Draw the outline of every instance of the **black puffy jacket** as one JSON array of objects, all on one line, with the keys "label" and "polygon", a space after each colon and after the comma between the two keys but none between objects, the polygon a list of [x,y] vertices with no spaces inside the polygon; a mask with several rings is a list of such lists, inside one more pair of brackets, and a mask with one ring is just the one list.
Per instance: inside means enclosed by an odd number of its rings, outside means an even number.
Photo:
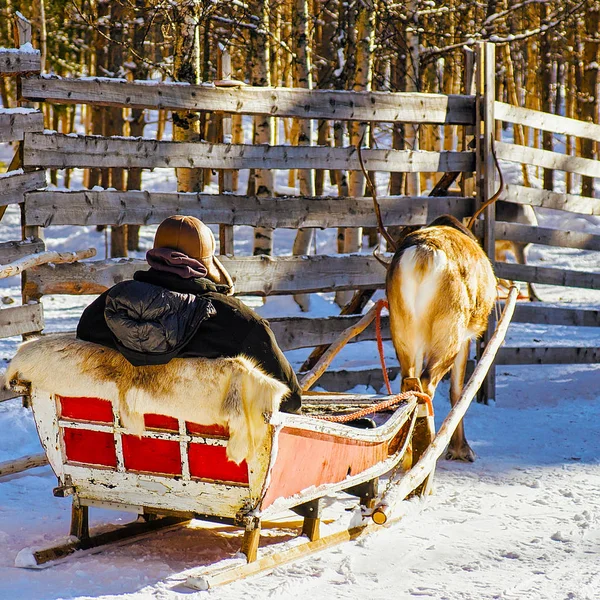
[{"label": "black puffy jacket", "polygon": [[211,358],[236,356],[242,354],[255,359],[264,371],[287,385],[292,392],[282,401],[281,410],[285,412],[299,412],[301,405],[301,391],[293,369],[277,345],[275,338],[267,322],[236,298],[225,295],[226,289],[206,279],[184,279],[172,274],[151,269],[136,272],[133,281],[121,282],[102,294],[84,310],[77,328],[77,338],[117,349],[134,365],[166,364],[173,358],[200,357]]}]

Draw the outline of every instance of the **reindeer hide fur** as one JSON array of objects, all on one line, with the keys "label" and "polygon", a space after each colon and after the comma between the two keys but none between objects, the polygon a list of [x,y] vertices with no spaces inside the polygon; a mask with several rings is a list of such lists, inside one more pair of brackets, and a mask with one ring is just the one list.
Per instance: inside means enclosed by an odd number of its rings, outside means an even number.
[{"label": "reindeer hide fur", "polygon": [[215,424],[226,426],[230,433],[227,449],[228,458],[237,463],[245,459],[250,461],[261,446],[268,431],[266,415],[277,410],[281,401],[289,391],[287,386],[266,374],[249,358],[242,356],[231,358],[177,358],[164,365],[134,367],[116,350],[76,339],[72,334],[55,334],[28,341],[21,345],[6,372],[6,382],[28,381],[33,387],[54,394],[72,397],[96,397],[110,400],[118,409],[123,426],[136,435],[141,435],[144,429],[144,413],[159,414],[201,424]]}]

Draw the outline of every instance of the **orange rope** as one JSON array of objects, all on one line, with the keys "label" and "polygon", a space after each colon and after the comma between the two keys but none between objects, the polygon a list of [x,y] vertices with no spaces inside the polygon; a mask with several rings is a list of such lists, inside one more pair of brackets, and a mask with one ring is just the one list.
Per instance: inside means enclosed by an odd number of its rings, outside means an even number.
[{"label": "orange rope", "polygon": [[[315,416],[316,418],[331,422],[345,423],[351,421],[385,410],[396,405],[412,396],[416,396],[419,400],[427,405],[428,415],[433,416],[434,412],[431,397],[423,392],[412,391],[408,391],[393,396],[392,398],[383,401],[355,412],[343,415],[327,415]],[[376,330],[377,344],[383,376],[389,396],[392,395],[392,390],[386,367],[381,329],[381,312],[383,308],[389,308],[388,302],[384,299],[380,299],[376,303],[377,308],[376,313]]]},{"label": "orange rope", "polygon": [[396,395],[389,399],[352,413],[341,415],[314,415],[315,418],[331,422],[344,423],[355,420],[359,418],[385,410],[403,401],[408,399],[412,396],[416,396],[421,402],[426,404],[428,408],[428,415],[433,417],[433,409],[430,396],[422,392],[408,391]]}]

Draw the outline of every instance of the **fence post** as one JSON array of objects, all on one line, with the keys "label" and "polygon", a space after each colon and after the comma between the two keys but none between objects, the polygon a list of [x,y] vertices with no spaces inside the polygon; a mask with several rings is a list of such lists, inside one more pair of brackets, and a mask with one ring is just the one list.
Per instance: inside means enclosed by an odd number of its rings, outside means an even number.
[{"label": "fence post", "polygon": [[[495,120],[494,115],[495,89],[495,46],[488,42],[480,42],[477,48],[476,91],[477,131],[477,208],[487,201],[495,193],[495,165],[492,150]],[[493,266],[495,255],[495,203],[484,210],[483,247]],[[492,366],[479,392],[478,401],[486,403],[495,398],[495,370]],[[488,344],[495,327],[495,317],[493,312],[489,319],[488,327],[478,347],[478,357],[482,352],[483,348]]]},{"label": "fence post", "polygon": [[[32,42],[32,30],[31,23],[18,11],[14,18],[14,38],[16,43],[19,47]],[[27,226],[25,218],[25,209],[24,202],[20,203],[21,211],[21,219],[22,239],[32,238],[42,240],[44,236],[41,226]],[[21,90],[21,77],[17,77],[17,97],[19,106],[24,107],[33,107],[32,103],[22,101]],[[22,303],[27,304],[30,299],[26,291],[26,287],[27,274],[23,273],[21,277]],[[21,159],[23,148],[23,142],[20,142],[18,150],[19,160],[19,165],[10,166],[16,169],[21,163]],[[23,169],[26,171],[32,169]]]}]

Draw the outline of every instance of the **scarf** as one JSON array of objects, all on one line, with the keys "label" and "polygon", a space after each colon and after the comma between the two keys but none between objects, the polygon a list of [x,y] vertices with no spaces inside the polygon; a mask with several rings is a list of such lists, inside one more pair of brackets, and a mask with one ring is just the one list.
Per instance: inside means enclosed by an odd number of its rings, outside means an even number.
[{"label": "scarf", "polygon": [[207,269],[201,262],[182,253],[168,248],[156,248],[148,251],[146,255],[146,260],[152,269],[160,271],[174,274],[184,279],[203,278],[207,276]]}]

